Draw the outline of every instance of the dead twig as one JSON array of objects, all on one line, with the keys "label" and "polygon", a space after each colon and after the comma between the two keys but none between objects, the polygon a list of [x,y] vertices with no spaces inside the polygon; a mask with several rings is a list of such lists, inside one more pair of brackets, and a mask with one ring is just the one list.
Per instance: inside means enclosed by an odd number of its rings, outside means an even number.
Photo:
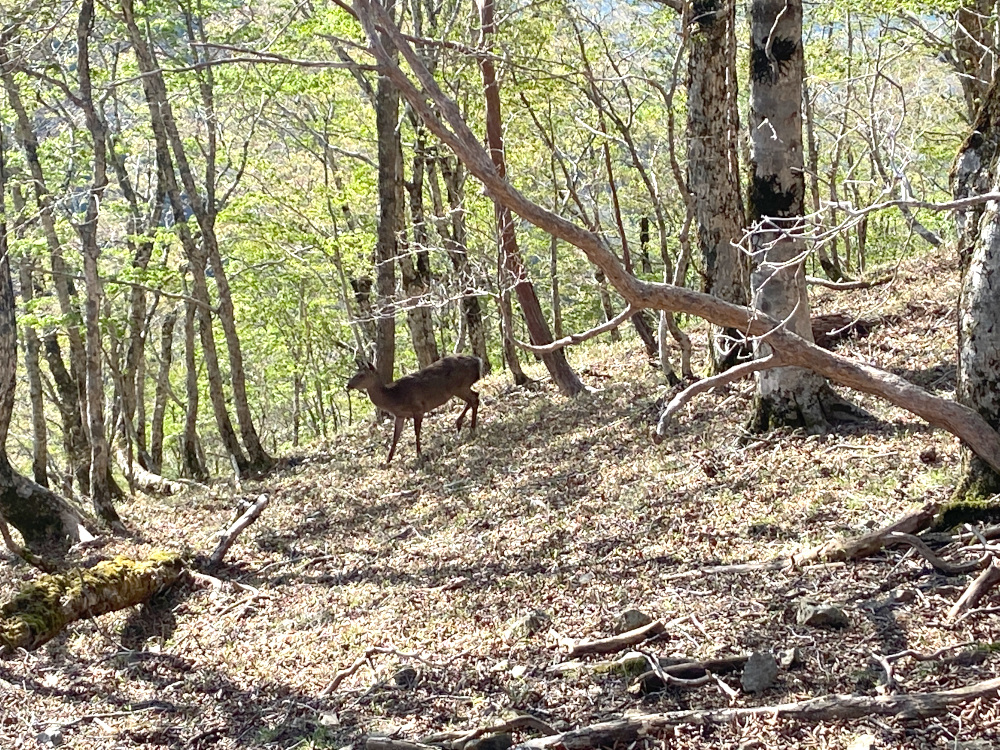
[{"label": "dead twig", "polygon": [[208,563],[208,569],[212,570],[219,566],[226,553],[235,541],[239,534],[257,519],[270,502],[270,496],[266,493],[260,495],[254,504],[249,507],[230,527],[223,535],[218,545],[210,557]]}]

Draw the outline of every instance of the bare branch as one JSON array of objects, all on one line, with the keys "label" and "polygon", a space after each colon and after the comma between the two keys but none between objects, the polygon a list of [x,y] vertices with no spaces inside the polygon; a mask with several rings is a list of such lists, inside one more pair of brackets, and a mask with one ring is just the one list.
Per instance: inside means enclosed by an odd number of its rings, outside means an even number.
[{"label": "bare branch", "polygon": [[630,305],[621,313],[605,323],[583,333],[569,335],[545,345],[532,345],[514,338],[515,343],[524,350],[539,354],[551,353],[570,345],[576,345],[603,333],[617,328],[640,311]]}]

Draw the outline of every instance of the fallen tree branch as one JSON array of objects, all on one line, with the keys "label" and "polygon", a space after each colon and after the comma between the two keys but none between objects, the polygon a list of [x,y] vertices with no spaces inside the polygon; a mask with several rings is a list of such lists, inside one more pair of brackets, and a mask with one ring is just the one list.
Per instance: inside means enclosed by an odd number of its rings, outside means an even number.
[{"label": "fallen tree branch", "polygon": [[980,569],[990,562],[991,556],[988,552],[979,559],[956,564],[947,562],[934,553],[925,542],[912,534],[899,532],[890,532],[886,537],[886,546],[896,546],[902,544],[911,547],[938,571],[945,575],[953,576],[965,574]]},{"label": "fallen tree branch", "polygon": [[542,345],[532,345],[515,338],[512,340],[522,349],[540,355],[554,352],[570,345],[576,345],[603,333],[617,328],[637,314],[640,310],[629,305],[623,312],[599,326],[582,333],[568,335],[550,343]]},{"label": "fallen tree branch", "polygon": [[[555,730],[548,724],[530,714],[522,714],[500,724],[479,728],[465,732],[454,732],[440,733],[424,737],[419,741],[421,745],[454,750],[462,750],[469,743],[484,736],[503,734],[519,729],[531,729],[544,735],[554,734]],[[383,747],[372,747],[370,739],[366,746],[370,750],[390,750]]]},{"label": "fallen tree branch", "polygon": [[874,696],[835,694],[797,702],[757,707],[689,710],[635,716],[601,723],[521,743],[513,750],[582,750],[590,748],[619,746],[649,735],[658,730],[686,724],[701,725],[725,724],[755,717],[805,722],[815,722],[864,718],[872,715],[901,717],[909,719],[925,718],[942,714],[953,708],[976,700],[996,698],[1000,690],[1000,677],[955,689],[935,692]]},{"label": "fallen tree branch", "polygon": [[720,386],[730,383],[757,372],[782,366],[783,362],[779,354],[773,352],[761,359],[749,361],[731,368],[716,375],[697,381],[684,389],[673,397],[663,411],[658,421],[654,437],[654,442],[658,443],[663,440],[670,422],[674,414],[696,396]]},{"label": "fallen tree branch", "polygon": [[159,553],[142,562],[120,557],[99,563],[88,569],[74,569],[62,574],[45,575],[24,587],[21,592],[0,609],[0,654],[18,649],[32,650],[54,637],[69,623],[87,617],[92,617],[144,602],[156,593],[173,584],[185,569],[180,556],[172,553]]},{"label": "fallen tree branch", "polygon": [[616,636],[606,638],[583,641],[572,642],[567,655],[571,657],[589,654],[605,654],[618,652],[659,635],[665,632],[665,626],[662,621],[657,620],[646,625]]},{"label": "fallen tree branch", "polygon": [[821,278],[807,275],[804,279],[808,285],[818,286],[834,290],[841,291],[861,289],[865,289],[885,284],[894,280],[894,275],[887,276],[872,280],[858,280],[843,282],[836,282]]},{"label": "fallen tree branch", "polygon": [[639,675],[628,688],[630,694],[645,695],[660,690],[669,685],[683,687],[694,687],[709,683],[719,674],[731,672],[744,666],[750,656],[739,656],[703,661],[685,661],[673,659],[656,659],[647,655],[646,660],[654,668]]},{"label": "fallen tree branch", "polygon": [[1000,562],[995,557],[989,566],[973,582],[949,611],[948,619],[953,622],[959,618],[967,611],[972,609],[986,593],[1000,582]]},{"label": "fallen tree branch", "polygon": [[844,561],[861,559],[873,555],[888,545],[893,534],[913,534],[929,527],[933,521],[939,507],[937,503],[929,502],[918,510],[909,514],[887,526],[856,538],[848,539],[835,539],[803,552],[791,555],[789,563],[796,567],[815,561]]},{"label": "fallen tree branch", "polygon": [[208,563],[208,570],[217,568],[228,550],[241,532],[257,519],[270,502],[270,496],[266,493],[260,495],[254,504],[249,507],[230,527],[223,535],[218,545],[210,557]]},{"label": "fallen tree branch", "polygon": [[173,495],[181,492],[187,487],[185,483],[168,479],[147,470],[137,463],[130,461],[124,449],[119,446],[115,452],[119,468],[128,480],[145,493],[155,495]]}]

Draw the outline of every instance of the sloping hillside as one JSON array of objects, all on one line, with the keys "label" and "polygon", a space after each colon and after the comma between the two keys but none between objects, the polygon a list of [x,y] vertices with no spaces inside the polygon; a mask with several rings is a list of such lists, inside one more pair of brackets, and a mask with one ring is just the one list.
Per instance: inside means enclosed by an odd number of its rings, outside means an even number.
[{"label": "sloping hillside", "polygon": [[[416,462],[409,427],[391,469],[381,469],[392,427],[366,420],[325,446],[315,446],[267,480],[171,498],[139,498],[120,509],[135,535],[81,553],[81,560],[166,549],[194,552],[212,549],[215,533],[229,524],[239,501],[270,492],[271,505],[230,551],[218,587],[191,581],[145,608],[77,624],[42,650],[0,662],[0,747],[35,747],[35,735],[55,723],[67,748],[135,748],[360,747],[370,734],[417,741],[435,732],[475,730],[527,711],[558,731],[634,713],[705,707],[772,705],[833,693],[881,694],[886,670],[877,659],[909,649],[924,655],[955,646],[926,662],[903,656],[892,662],[897,692],[928,692],[971,683],[996,675],[1000,620],[984,612],[950,626],[944,616],[971,578],[941,576],[905,547],[859,563],[713,573],[710,566],[774,559],[838,535],[856,535],[886,524],[927,500],[946,498],[958,472],[957,441],[884,403],[852,395],[879,420],[820,436],[743,434],[752,388],[749,381],[696,400],[678,417],[667,440],[655,446],[650,437],[666,390],[634,341],[573,351],[570,357],[594,392],[569,401],[545,383],[514,389],[501,374],[484,381],[479,433],[454,437],[455,403],[424,421],[425,462]],[[888,316],[868,337],[844,341],[841,348],[943,394],[953,390],[955,267],[950,260],[925,256],[901,269],[894,284],[860,292],[819,291],[817,310]],[[714,728],[680,727],[639,745],[679,748],[848,747],[861,735],[873,735],[868,747],[991,747],[1000,742],[1000,711],[993,700],[914,724],[890,717],[836,722],[776,722],[760,717]],[[740,691],[739,673],[643,696],[628,692],[630,679],[616,670],[591,670],[599,656],[574,669],[551,669],[567,660],[565,641],[612,635],[618,615],[632,607],[668,624],[664,636],[641,647],[648,655],[707,659],[798,648],[801,663],[780,670],[772,686],[755,695]],[[801,598],[842,606],[849,627],[830,629],[796,624],[795,609]],[[6,557],[0,560],[0,599],[7,599],[34,571]],[[534,736],[517,730],[515,742]]]}]

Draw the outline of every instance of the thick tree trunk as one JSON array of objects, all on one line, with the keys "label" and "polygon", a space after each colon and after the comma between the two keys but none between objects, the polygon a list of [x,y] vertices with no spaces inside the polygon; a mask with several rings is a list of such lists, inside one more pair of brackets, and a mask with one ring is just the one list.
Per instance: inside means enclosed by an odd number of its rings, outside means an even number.
[{"label": "thick tree trunk", "polygon": [[[784,321],[787,328],[808,341],[812,340],[804,267],[806,248],[802,237],[805,192],[801,111],[804,68],[802,41],[802,5],[800,0],[754,0],[751,6],[751,84],[750,113],[751,147],[749,213],[753,226],[750,240],[753,266],[751,281],[753,307],[774,319]],[[801,368],[781,367],[757,373],[758,390],[749,427],[757,432],[780,426],[804,427],[813,432],[825,429],[841,405],[824,379],[814,372]],[[771,350],[767,343],[756,344],[758,357],[765,357]]]},{"label": "thick tree trunk", "polygon": [[[958,213],[959,244],[963,281],[959,305],[959,352],[957,398],[959,402],[974,409],[994,428],[1000,428],[1000,206],[991,201],[983,207]],[[957,199],[1000,189],[1000,90],[995,83],[985,94],[973,131],[961,147],[952,175],[952,190]],[[955,506],[946,516],[946,522],[955,523],[970,520],[976,510],[1000,492],[1000,475],[966,449],[963,453],[964,476],[954,495]],[[993,501],[993,515],[1000,515],[1000,505]]]},{"label": "thick tree trunk", "polygon": [[[552,337],[533,286],[528,277],[517,243],[512,214],[509,208],[495,200],[495,212],[502,267],[501,289],[512,287],[519,301],[532,344],[539,345],[551,343]],[[496,32],[493,0],[477,0],[480,24],[480,47],[483,53],[479,58],[485,95],[487,141],[490,155],[497,173],[503,178],[506,174],[499,91],[499,87],[492,59],[487,53],[492,35]],[[543,361],[558,388],[563,394],[573,396],[585,391],[585,387],[566,359],[564,349],[542,355]]]},{"label": "thick tree trunk", "polygon": [[994,0],[967,0],[957,9],[956,18],[957,25],[954,35],[954,54],[950,58],[956,70],[966,100],[966,114],[970,123],[975,121],[980,107],[985,100],[987,91],[993,78],[996,65],[996,42],[993,36],[994,15],[996,11]]},{"label": "thick tree trunk", "polygon": [[[745,226],[744,208],[740,191],[738,145],[739,129],[735,56],[735,0],[712,0],[708,2],[685,3],[686,22],[692,31],[688,61],[688,113],[686,130],[688,157],[687,182],[691,195],[703,276],[702,290],[734,304],[746,305],[748,298],[748,259],[739,246]],[[749,354],[742,334],[738,330],[713,328],[711,339],[712,370],[718,372],[727,369]]]}]

